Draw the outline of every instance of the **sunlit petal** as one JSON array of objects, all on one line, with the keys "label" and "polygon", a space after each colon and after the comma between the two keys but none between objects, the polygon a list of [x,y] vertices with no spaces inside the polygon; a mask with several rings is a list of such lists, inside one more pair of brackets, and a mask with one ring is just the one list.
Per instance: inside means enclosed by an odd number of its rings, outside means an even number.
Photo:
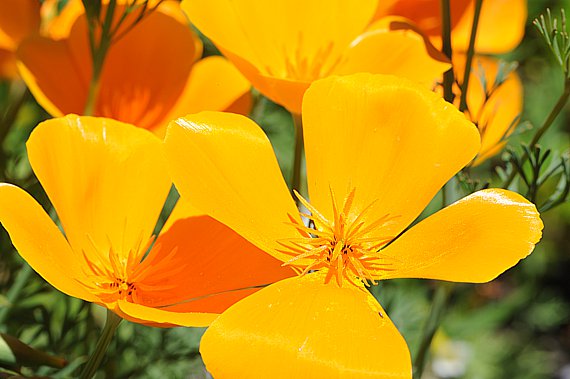
[{"label": "sunlit petal", "polygon": [[262,290],[236,304],[214,321],[203,337],[200,350],[207,369],[217,378],[292,378],[296,377],[325,378],[411,378],[411,365],[406,343],[378,303],[365,289],[351,285],[340,288],[334,283],[324,284],[324,276],[318,273],[296,278],[286,279]]},{"label": "sunlit petal", "polygon": [[159,326],[168,327],[173,326],[202,327],[207,326],[217,318],[218,314],[213,313],[195,312],[190,312],[182,313],[169,311],[158,308],[154,308],[126,301],[119,299],[117,312],[124,318],[130,321],[155,326]]},{"label": "sunlit petal", "polygon": [[360,214],[366,207],[373,206],[361,217],[368,225],[382,217],[389,217],[394,219],[372,233],[394,237],[418,215],[447,180],[470,161],[479,149],[479,135],[474,125],[467,121],[463,115],[433,92],[404,79],[379,75],[359,74],[346,77],[334,77],[315,82],[306,93],[303,105],[303,114],[309,190],[311,203],[329,219],[334,219],[331,198],[331,189],[339,204],[354,189],[353,214]]},{"label": "sunlit petal", "polygon": [[166,169],[161,141],[150,133],[139,128],[107,119],[70,115],[63,118],[49,120],[42,123],[35,129],[27,143],[29,158],[35,173],[56,209],[70,244],[75,251],[90,254],[95,251],[106,253],[111,249],[119,254],[126,254],[137,245],[145,245],[153,230],[171,185]]},{"label": "sunlit petal", "polygon": [[431,216],[404,233],[401,237],[382,251],[382,256],[391,263],[391,271],[386,273],[386,278],[425,278],[464,282],[485,282],[493,279],[531,253],[535,245],[540,239],[543,225],[535,206],[517,193],[499,189],[491,189],[477,192],[453,204]]},{"label": "sunlit petal", "polygon": [[82,278],[81,262],[71,249],[61,232],[37,202],[21,188],[7,184],[0,184],[0,221],[9,234],[14,246],[19,253],[36,272],[57,289],[71,296],[78,297],[88,301],[93,301],[94,297],[76,280]]},{"label": "sunlit petal", "polygon": [[288,214],[298,219],[298,211],[287,189],[269,141],[261,129],[252,121],[240,115],[214,112],[203,112],[181,118],[170,124],[165,141],[172,175],[175,183],[182,196],[188,198],[195,207],[225,224],[256,245],[281,260],[288,260],[288,256],[278,252],[281,247],[276,240],[296,236],[295,229],[285,224],[289,221]]}]

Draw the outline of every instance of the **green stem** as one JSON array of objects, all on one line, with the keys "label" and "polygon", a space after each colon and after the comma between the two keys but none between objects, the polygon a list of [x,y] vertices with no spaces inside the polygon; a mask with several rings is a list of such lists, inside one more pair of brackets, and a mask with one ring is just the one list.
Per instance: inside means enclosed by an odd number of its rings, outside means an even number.
[{"label": "green stem", "polygon": [[475,8],[469,43],[465,67],[465,71],[463,80],[462,84],[460,101],[459,110],[463,112],[468,108],[467,103],[467,94],[471,70],[472,64],[473,59],[475,51],[475,44],[480,15],[482,6],[483,0],[476,0],[475,4]]},{"label": "green stem", "polygon": [[413,378],[416,379],[420,379],[423,373],[428,352],[435,334],[443,318],[444,312],[447,306],[453,287],[453,283],[439,283],[434,295],[431,310],[423,330],[420,344],[417,352],[415,356]]},{"label": "green stem", "polygon": [[[566,104],[570,96],[570,79],[565,79],[564,90],[542,125],[537,131],[533,137],[529,145],[531,148],[537,144],[545,133],[551,126]],[[503,188],[508,188],[516,176],[518,171],[513,170],[503,184]],[[521,165],[525,163],[528,158],[526,151],[521,160]]]},{"label": "green stem", "polygon": [[[451,61],[452,57],[451,32],[451,23],[450,0],[441,0],[442,30],[442,51]],[[452,103],[454,99],[453,88],[454,80],[454,75],[453,68],[451,68],[444,73],[443,81],[444,99],[449,102]]]},{"label": "green stem", "polygon": [[303,156],[303,131],[302,120],[301,115],[297,114],[292,114],[294,127],[295,131],[295,145],[292,176],[291,187],[292,193],[295,189],[298,193],[300,191],[301,177],[301,171]]},{"label": "green stem", "polygon": [[25,286],[29,281],[29,279],[32,274],[33,270],[29,265],[25,263],[21,269],[14,283],[8,291],[6,295],[7,300],[9,305],[0,309],[0,329],[5,331],[5,326],[4,324],[12,309],[14,304],[20,296]]},{"label": "green stem", "polygon": [[123,319],[110,310],[107,310],[107,318],[101,335],[94,351],[87,362],[80,376],[80,379],[89,379],[93,377],[99,367],[109,345],[114,335],[117,328],[122,320]]}]

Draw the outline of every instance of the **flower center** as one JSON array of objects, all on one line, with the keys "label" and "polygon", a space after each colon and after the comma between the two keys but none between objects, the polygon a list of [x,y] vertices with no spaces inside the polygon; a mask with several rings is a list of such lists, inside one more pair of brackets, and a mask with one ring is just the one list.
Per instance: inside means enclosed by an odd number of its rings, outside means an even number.
[{"label": "flower center", "polygon": [[372,203],[355,216],[352,208],[355,192],[354,188],[343,201],[342,209],[338,207],[334,194],[331,188],[331,195],[333,206],[333,219],[329,220],[299,194],[294,192],[301,202],[312,214],[300,214],[309,220],[313,227],[308,227],[296,221],[291,223],[301,235],[301,238],[291,239],[280,243],[285,249],[280,251],[294,256],[283,265],[297,266],[300,260],[312,260],[310,264],[303,265],[301,275],[305,274],[312,270],[328,269],[325,281],[327,284],[333,276],[340,287],[345,279],[353,283],[358,280],[369,286],[383,277],[383,272],[390,271],[390,263],[379,251],[395,236],[378,236],[378,230],[399,216],[386,215],[372,222],[365,221],[365,215],[369,213],[375,202]]}]

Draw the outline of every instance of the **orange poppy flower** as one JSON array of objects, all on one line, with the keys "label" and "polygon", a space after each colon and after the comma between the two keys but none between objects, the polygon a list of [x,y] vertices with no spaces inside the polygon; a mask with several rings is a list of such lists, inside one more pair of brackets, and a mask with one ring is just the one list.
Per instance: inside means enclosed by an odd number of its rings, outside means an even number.
[{"label": "orange poppy flower", "polygon": [[[402,234],[446,182],[475,156],[479,148],[479,135],[474,125],[436,94],[405,79],[381,75],[357,74],[353,76],[328,78],[314,82],[303,99],[303,115],[310,201],[298,197],[311,214],[304,215],[315,228],[305,226],[281,176],[269,142],[261,130],[253,121],[238,115],[209,112],[188,116],[170,124],[165,141],[167,155],[177,188],[203,211],[231,228],[286,265],[296,267],[302,275],[273,284],[235,304],[214,321],[202,339],[201,352],[208,369],[216,378],[253,377],[371,378],[376,377],[411,378],[411,364],[406,344],[379,304],[363,287],[367,284],[390,278],[424,278],[468,282],[485,282],[491,280],[529,254],[541,236],[542,224],[535,206],[518,194],[502,189],[483,190],[466,197],[420,222]],[[253,166],[257,175],[250,175]]]},{"label": "orange poppy flower", "polygon": [[[516,72],[509,73],[505,81],[499,88],[490,91],[497,76],[499,65],[496,60],[490,57],[476,56],[472,63],[467,100],[469,110],[467,114],[480,130],[482,142],[480,151],[473,164],[477,165],[501,151],[517,123],[523,107],[523,86]],[[520,42],[524,35],[527,12],[526,0],[494,0],[483,2],[477,31],[475,50],[476,54],[500,54],[512,51]],[[410,18],[436,46],[441,46],[441,6],[439,0],[421,0],[421,4],[416,0],[394,0],[378,7],[375,18],[379,19],[388,15],[396,15]],[[474,14],[474,0],[455,0],[451,2],[451,39],[453,50],[453,60],[455,75],[458,81],[462,83],[465,73],[465,64]],[[491,92],[487,103],[485,91]],[[457,106],[460,101],[457,96]]]},{"label": "orange poppy flower", "polygon": [[[209,57],[198,61],[202,53],[201,41],[190,28],[176,1],[164,1],[131,30],[113,44],[108,52],[101,76],[100,87],[96,101],[94,115],[112,118],[161,133],[169,120],[184,114],[205,110],[232,110],[246,113],[249,109],[249,84],[231,64],[221,57]],[[23,77],[38,102],[52,115],[56,117],[71,113],[81,114],[85,109],[92,69],[86,18],[80,0],[71,0],[60,16],[50,23],[47,32],[51,37],[37,37],[26,40],[18,50],[19,66]],[[128,16],[134,18],[139,14],[135,11]],[[125,8],[118,7],[117,14],[121,14]],[[237,103],[240,108],[232,108]]]},{"label": "orange poppy flower", "polygon": [[257,2],[246,0],[184,0],[182,7],[192,22],[207,36],[212,40],[261,93],[295,113],[300,114],[302,96],[312,81],[334,74],[342,75],[358,72],[369,72],[399,75],[431,84],[434,78],[449,68],[446,58],[426,49],[424,39],[411,28],[394,30],[387,28],[366,28],[375,12],[377,0],[341,1],[337,0],[324,3],[311,0],[284,0]]},{"label": "orange poppy flower", "polygon": [[231,304],[255,291],[254,287],[294,275],[293,271],[280,266],[280,262],[256,248],[227,227],[209,217],[197,212],[186,202],[179,203],[155,242],[152,236],[155,225],[171,186],[171,180],[167,173],[161,139],[147,131],[109,119],[70,115],[41,123],[33,132],[27,144],[30,162],[58,215],[64,235],[35,200],[23,190],[10,184],[0,184],[0,221],[6,229],[20,255],[48,282],[62,292],[106,307],[126,319],[136,322],[161,326],[179,325],[194,326],[207,325]]},{"label": "orange poppy flower", "polygon": [[21,41],[29,35],[38,32],[40,27],[40,2],[36,0],[2,0],[0,3],[0,79],[13,79],[18,77],[15,52]]}]

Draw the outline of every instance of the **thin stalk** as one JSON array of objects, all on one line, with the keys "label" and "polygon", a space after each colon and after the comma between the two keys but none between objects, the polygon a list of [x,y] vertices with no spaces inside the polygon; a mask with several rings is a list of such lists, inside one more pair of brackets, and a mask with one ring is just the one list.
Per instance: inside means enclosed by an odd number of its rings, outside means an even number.
[{"label": "thin stalk", "polygon": [[95,374],[100,365],[102,360],[113,337],[117,328],[122,320],[123,319],[110,310],[107,310],[107,318],[101,335],[94,351],[87,362],[80,376],[80,379],[91,379]]},{"label": "thin stalk", "polygon": [[420,379],[423,373],[425,366],[427,355],[434,336],[443,318],[444,313],[447,307],[453,287],[453,284],[442,282],[444,283],[439,283],[434,295],[430,313],[424,327],[420,344],[417,352],[415,356],[413,376],[414,379]]},{"label": "thin stalk", "polygon": [[[531,148],[537,144],[541,138],[554,122],[555,120],[566,104],[570,96],[570,79],[566,79],[563,92],[554,106],[541,126],[537,131],[533,137],[529,145]],[[518,171],[513,170],[509,176],[505,181],[502,188],[508,188],[516,176]],[[521,161],[521,165],[525,163],[528,158],[528,155],[525,150],[524,156],[523,154]]]},{"label": "thin stalk", "polygon": [[475,8],[469,43],[465,67],[465,71],[463,80],[462,84],[460,101],[459,110],[463,112],[468,108],[467,103],[467,93],[468,89],[471,70],[472,63],[475,51],[475,44],[477,32],[479,21],[483,0],[476,0],[475,4]]},{"label": "thin stalk", "polygon": [[[442,51],[451,61],[452,57],[451,32],[451,23],[450,0],[441,0],[442,30]],[[454,76],[453,67],[444,73],[443,80],[444,99],[449,102],[452,103],[454,99],[453,86],[455,80]]]},{"label": "thin stalk", "polygon": [[292,114],[294,127],[295,131],[295,145],[292,176],[291,187],[292,194],[294,190],[300,192],[301,176],[301,172],[303,156],[303,132],[302,119],[300,114]]}]

